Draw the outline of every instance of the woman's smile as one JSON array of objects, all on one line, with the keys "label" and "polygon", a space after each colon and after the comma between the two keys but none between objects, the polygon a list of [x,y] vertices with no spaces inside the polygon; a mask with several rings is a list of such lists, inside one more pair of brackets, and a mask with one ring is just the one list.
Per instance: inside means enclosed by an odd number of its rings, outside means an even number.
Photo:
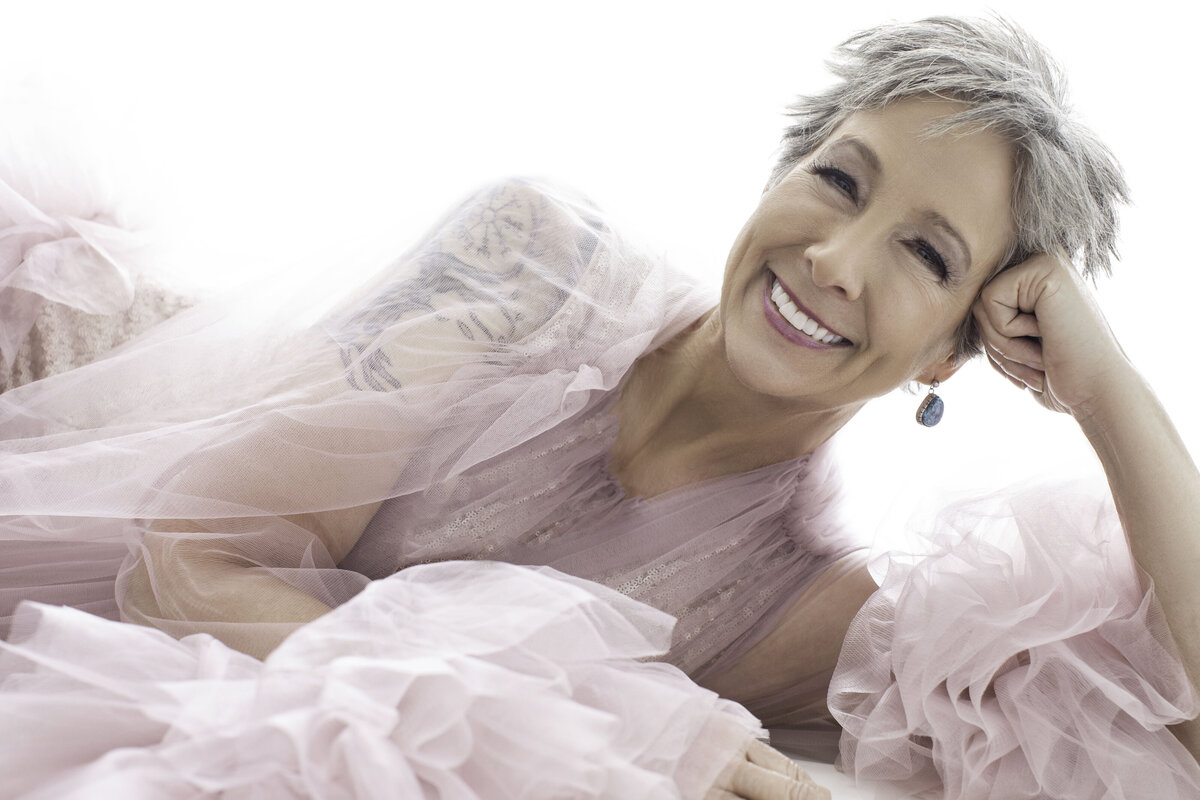
[{"label": "woman's smile", "polygon": [[764,311],[768,322],[790,341],[809,348],[829,350],[852,345],[850,341],[825,325],[823,321],[796,300],[794,294],[785,287],[773,273],[767,270],[768,279],[763,298]]}]

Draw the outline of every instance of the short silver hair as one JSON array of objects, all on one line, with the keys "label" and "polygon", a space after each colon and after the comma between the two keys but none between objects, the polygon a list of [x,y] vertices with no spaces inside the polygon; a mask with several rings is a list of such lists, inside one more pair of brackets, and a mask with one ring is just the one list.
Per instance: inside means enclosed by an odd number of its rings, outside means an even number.
[{"label": "short silver hair", "polygon": [[[839,45],[828,65],[840,81],[823,93],[799,98],[787,109],[794,122],[785,131],[778,158],[770,179],[772,186],[823,143],[840,123],[856,111],[879,108],[905,98],[929,94],[966,103],[971,107],[942,121],[928,133],[935,135],[954,130],[988,129],[1003,135],[1015,148],[1015,168],[1011,204],[1016,237],[993,272],[1018,263],[1034,253],[1062,249],[1085,275],[1094,280],[1098,273],[1110,274],[1118,227],[1117,204],[1128,201],[1128,188],[1116,159],[1094,134],[1071,116],[1062,71],[1042,45],[1011,21],[936,17],[909,24],[890,24],[862,31]],[[979,353],[981,345],[970,314],[960,330],[958,354],[963,360]]]}]

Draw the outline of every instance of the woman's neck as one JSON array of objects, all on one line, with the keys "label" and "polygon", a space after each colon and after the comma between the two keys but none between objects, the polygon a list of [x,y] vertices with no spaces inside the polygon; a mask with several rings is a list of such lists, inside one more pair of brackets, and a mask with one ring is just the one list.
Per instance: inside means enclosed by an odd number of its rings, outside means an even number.
[{"label": "woman's neck", "polygon": [[634,364],[615,407],[621,426],[611,454],[611,470],[630,495],[648,496],[709,478],[743,472],[806,455],[831,437],[858,409],[800,409],[795,402],[755,392],[740,382],[728,366],[718,312],[715,308],[690,327]]}]

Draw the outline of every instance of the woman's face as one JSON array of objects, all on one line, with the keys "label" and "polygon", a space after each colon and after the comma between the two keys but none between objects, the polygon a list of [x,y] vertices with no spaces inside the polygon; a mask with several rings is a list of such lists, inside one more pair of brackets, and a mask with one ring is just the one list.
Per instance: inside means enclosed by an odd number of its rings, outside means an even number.
[{"label": "woman's face", "polygon": [[1013,166],[1012,149],[1002,138],[989,132],[953,133],[930,138],[924,133],[931,122],[966,109],[962,103],[919,97],[850,116],[826,142],[765,193],[735,242],[727,264],[720,308],[728,364],[742,383],[755,391],[817,407],[857,405],[910,380],[944,380],[953,372],[956,331],[1013,235],[1010,201]]}]

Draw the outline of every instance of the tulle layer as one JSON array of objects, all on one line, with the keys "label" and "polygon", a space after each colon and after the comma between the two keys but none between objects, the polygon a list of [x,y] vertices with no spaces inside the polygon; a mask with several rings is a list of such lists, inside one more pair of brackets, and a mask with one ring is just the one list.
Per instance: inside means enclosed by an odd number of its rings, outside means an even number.
[{"label": "tulle layer", "polygon": [[449,562],[413,568],[373,584],[352,601],[298,631],[263,662],[233,651],[205,634],[175,640],[154,629],[111,622],[75,610],[31,604],[22,606],[11,642],[0,646],[0,796],[42,798],[145,797],[504,798],[598,797],[633,798],[698,797],[758,728],[755,720],[741,708],[699,688],[672,666],[635,661],[663,653],[670,640],[672,618],[602,587],[543,568],[525,568],[490,562]]},{"label": "tulle layer", "polygon": [[[21,550],[20,561],[0,560],[0,629],[25,588],[51,586],[70,602],[69,584],[96,581],[95,570],[69,552],[35,551],[19,543],[64,542],[122,545],[131,553],[121,576],[108,572],[122,613],[175,633],[214,632],[228,641],[276,641],[310,615],[308,597],[330,606],[346,601],[368,582],[360,572],[338,568],[355,533],[366,525],[372,505],[441,484],[578,414],[597,392],[611,390],[638,355],[666,340],[701,313],[709,295],[631,250],[599,222],[586,202],[552,194],[523,181],[486,188],[453,212],[412,250],[351,283],[330,272],[297,286],[275,281],[186,310],[101,361],[0,393],[0,541]],[[297,602],[277,605],[272,623],[245,619],[241,600],[212,581],[191,580],[180,567],[211,553],[244,566]]]},{"label": "tulle layer", "polygon": [[843,727],[841,766],[861,781],[887,781],[886,797],[906,792],[949,798],[1079,798],[1192,798],[1200,796],[1200,768],[1165,726],[1196,716],[1200,708],[1145,576],[1136,568],[1109,497],[1102,489],[1076,484],[1038,487],[949,506],[919,531],[927,537],[928,553],[889,557],[880,589],[861,610],[847,636],[830,689],[830,709]]},{"label": "tulle layer", "polygon": [[134,302],[136,278],[158,253],[146,234],[130,231],[128,220],[110,190],[86,168],[61,154],[25,159],[9,138],[0,132],[0,146],[5,152],[0,164],[0,389],[7,383],[6,374],[45,303],[50,302],[93,315],[112,315],[124,311]]}]

